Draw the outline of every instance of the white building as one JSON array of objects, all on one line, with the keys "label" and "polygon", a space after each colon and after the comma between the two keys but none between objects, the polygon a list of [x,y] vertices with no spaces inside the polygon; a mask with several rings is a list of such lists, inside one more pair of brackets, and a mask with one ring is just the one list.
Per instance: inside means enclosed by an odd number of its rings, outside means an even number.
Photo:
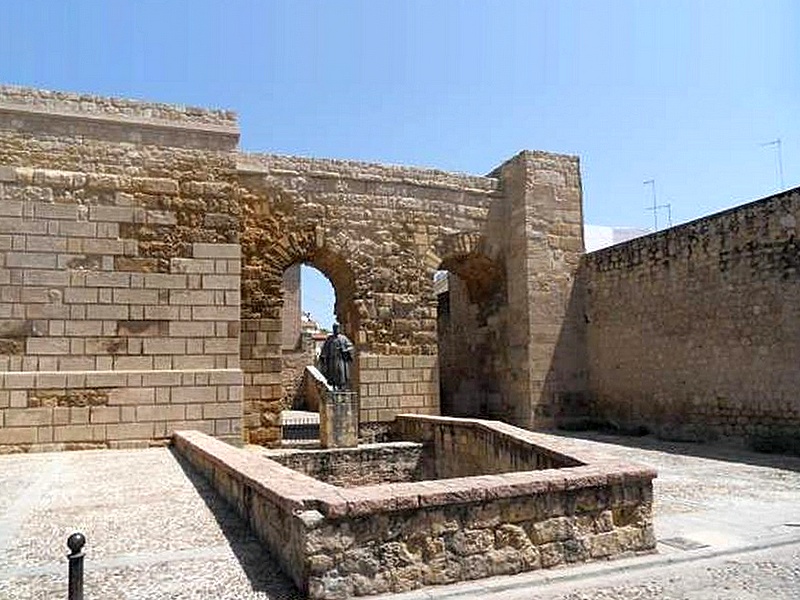
[{"label": "white building", "polygon": [[604,226],[584,224],[584,243],[586,252],[590,252],[649,234],[650,230],[637,228]]}]

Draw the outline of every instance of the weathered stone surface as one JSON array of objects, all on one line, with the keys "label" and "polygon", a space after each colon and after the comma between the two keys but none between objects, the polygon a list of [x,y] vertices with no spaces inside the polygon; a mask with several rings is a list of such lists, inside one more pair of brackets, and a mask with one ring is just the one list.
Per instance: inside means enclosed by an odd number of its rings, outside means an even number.
[{"label": "weathered stone surface", "polygon": [[342,487],[354,487],[397,482],[407,482],[429,478],[430,474],[424,471],[422,444],[410,442],[399,442],[387,444],[361,445],[356,448],[344,448],[325,450],[277,450],[265,451],[265,456],[283,465],[302,472],[321,481]]},{"label": "weathered stone surface", "polygon": [[[546,246],[543,236],[529,235],[524,219],[518,237],[506,235],[517,221],[504,207],[512,195],[521,205],[530,205],[530,220],[548,218],[544,229],[561,227],[581,212],[576,159],[537,153],[522,153],[489,177],[464,176],[428,170],[335,161],[243,154],[239,160],[242,212],[242,316],[253,321],[279,319],[295,304],[285,304],[281,291],[285,272],[301,261],[315,266],[331,280],[337,296],[336,314],[346,334],[358,344],[359,357],[355,375],[360,394],[362,422],[388,421],[401,412],[439,413],[439,351],[446,348],[448,361],[441,365],[442,380],[464,382],[461,389],[442,388],[449,396],[447,410],[459,414],[479,414],[472,400],[474,389],[491,390],[495,411],[527,426],[548,410],[508,409],[520,403],[554,404],[563,387],[579,392],[579,378],[549,385],[546,391],[518,385],[512,373],[532,373],[527,379],[545,380],[546,372],[532,374],[542,362],[534,353],[552,354],[550,341],[524,341],[513,355],[504,350],[509,336],[519,327],[514,319],[528,313],[528,297],[533,288],[509,294],[506,273],[534,268],[543,278],[557,270],[567,296],[582,245],[580,227],[570,229],[569,249]],[[432,277],[437,269],[451,270],[453,282],[463,280],[467,291],[462,298],[453,296],[451,304],[469,316],[437,331],[437,295]],[[526,180],[533,181],[541,164],[561,175],[541,185],[540,198],[526,193]],[[562,305],[542,296],[536,304],[544,320],[557,321],[565,317]],[[553,185],[578,190],[572,201],[557,203]],[[274,401],[274,390],[253,386],[250,395]],[[462,337],[491,340],[490,346],[462,343]],[[271,349],[258,343],[254,349],[280,357],[275,341]],[[242,354],[250,354],[253,341],[243,339]],[[245,369],[266,368],[266,363],[246,362]],[[525,261],[528,255],[543,256],[541,264]],[[398,358],[396,363],[383,362],[383,358]],[[558,261],[546,258],[557,251]]]},{"label": "weathered stone surface", "polygon": [[89,390],[72,390],[65,392],[38,390],[29,394],[28,401],[29,408],[42,407],[76,407],[103,406],[108,404],[108,391],[99,389]]},{"label": "weathered stone surface", "polygon": [[[213,481],[223,495],[247,517],[300,588],[314,598],[336,598],[409,590],[417,587],[518,572],[654,549],[651,506],[639,490],[652,485],[653,471],[616,463],[595,454],[579,451],[560,438],[527,432],[498,423],[409,416],[407,426],[417,421],[421,432],[437,421],[443,428],[460,423],[462,429],[492,429],[499,435],[517,438],[519,444],[536,444],[538,452],[583,466],[451,479],[339,488],[290,470],[276,463],[233,448],[193,431],[175,435],[176,449]],[[569,503],[568,498],[581,490],[582,482],[590,485],[601,471],[607,472],[604,487],[610,488],[614,479],[637,492],[605,495],[610,501],[594,505]],[[555,516],[536,510],[509,510],[511,506],[537,505],[541,498],[559,498],[565,514]],[[522,480],[546,482],[535,496],[519,484]],[[328,457],[356,452],[352,450],[326,451]],[[417,503],[396,502],[396,498],[416,496]],[[497,516],[518,514],[519,520],[511,523]],[[306,518],[304,507],[314,507],[315,518]],[[289,457],[311,456],[315,453],[293,453]],[[593,492],[587,498],[602,498]],[[268,510],[253,508],[268,505]]]},{"label": "weathered stone surface", "polygon": [[320,443],[323,448],[352,448],[358,446],[358,397],[357,392],[333,390],[327,390],[322,395],[319,411],[320,425]]},{"label": "weathered stone surface", "polygon": [[[235,194],[212,193],[222,182],[234,189],[236,163],[232,151],[239,136],[231,113],[0,86],[0,163],[3,171],[0,198],[0,390],[14,390],[14,400],[0,410],[24,410],[11,420],[29,423],[23,448],[44,450],[70,447],[162,443],[179,423],[230,439],[241,438],[242,377],[239,371],[239,271],[228,264],[232,252],[223,242],[236,242],[239,205]],[[193,255],[195,241],[210,244],[202,258]],[[105,408],[106,398],[124,401],[106,410],[89,412],[89,408]],[[218,261],[209,250],[223,246]],[[0,452],[13,446],[0,442]]]},{"label": "weathered stone surface", "polygon": [[800,218],[800,193],[796,189],[587,255],[581,268],[588,292],[587,313],[591,413],[630,429],[645,428],[669,439],[702,440],[724,437],[760,439],[769,448],[769,439],[800,437],[800,370],[796,369],[800,348],[800,260],[796,224]]}]

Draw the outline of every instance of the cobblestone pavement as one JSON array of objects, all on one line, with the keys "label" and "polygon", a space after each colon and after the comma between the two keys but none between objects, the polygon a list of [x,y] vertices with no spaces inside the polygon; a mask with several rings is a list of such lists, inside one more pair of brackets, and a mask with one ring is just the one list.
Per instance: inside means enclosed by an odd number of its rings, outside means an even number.
[{"label": "cobblestone pavement", "polygon": [[301,597],[241,521],[196,474],[186,473],[168,448],[126,451],[98,451],[0,456],[0,600],[21,600],[66,598],[67,574],[66,539],[74,530],[86,534],[85,591],[87,600],[162,599],[288,599]]},{"label": "cobblestone pavement", "polygon": [[[66,598],[66,537],[77,529],[87,535],[86,600],[163,599],[272,599],[301,597],[243,524],[198,476],[184,470],[169,449],[98,451],[0,456],[0,600]],[[490,598],[508,600],[534,597],[549,600],[747,599],[772,596],[771,600],[800,599],[800,458],[772,457],[712,446],[658,443],[648,438],[593,437],[586,445],[603,444],[605,452],[658,469],[654,491],[659,554],[422,590],[395,596],[396,600],[430,598]]]}]

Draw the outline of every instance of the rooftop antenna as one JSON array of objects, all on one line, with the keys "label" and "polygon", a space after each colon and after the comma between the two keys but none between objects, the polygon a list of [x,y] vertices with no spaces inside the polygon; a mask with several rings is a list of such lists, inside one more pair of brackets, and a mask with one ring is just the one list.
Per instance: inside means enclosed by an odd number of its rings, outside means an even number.
[{"label": "rooftop antenna", "polygon": [[657,203],[655,185],[655,180],[651,179],[643,182],[644,186],[650,185],[652,192],[652,202],[653,200],[652,208],[648,208],[645,210],[652,210],[654,219],[654,231],[658,231],[657,207]]},{"label": "rooftop antenna", "polygon": [[780,186],[780,190],[784,189],[784,181],[782,159],[782,145],[781,138],[779,137],[772,141],[766,142],[761,144],[762,147],[776,147],[777,163],[777,169],[778,179]]},{"label": "rooftop antenna", "polygon": [[643,182],[643,185],[650,185],[652,192],[652,199],[653,203],[652,206],[645,209],[653,212],[654,220],[654,231],[658,231],[658,210],[661,209],[666,208],[668,212],[668,219],[669,227],[672,227],[671,208],[671,204],[666,204],[658,205],[657,200],[655,186],[655,179],[651,179]]}]

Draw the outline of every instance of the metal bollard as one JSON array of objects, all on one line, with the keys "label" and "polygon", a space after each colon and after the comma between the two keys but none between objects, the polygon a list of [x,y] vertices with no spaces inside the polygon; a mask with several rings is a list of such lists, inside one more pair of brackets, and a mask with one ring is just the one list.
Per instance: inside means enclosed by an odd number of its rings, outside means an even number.
[{"label": "metal bollard", "polygon": [[68,556],[69,564],[68,587],[68,600],[83,600],[83,568],[84,554],[82,550],[86,542],[86,538],[82,533],[76,532],[69,536],[67,540],[67,545],[71,552]]}]

